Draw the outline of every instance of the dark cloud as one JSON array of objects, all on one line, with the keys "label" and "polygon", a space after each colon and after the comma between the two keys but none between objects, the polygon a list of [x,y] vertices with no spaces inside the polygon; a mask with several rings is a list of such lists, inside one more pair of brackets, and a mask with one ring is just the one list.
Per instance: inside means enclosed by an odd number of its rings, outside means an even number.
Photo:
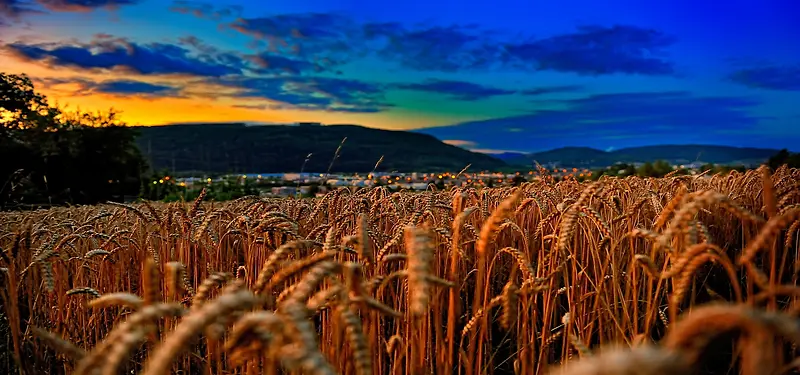
[{"label": "dark cloud", "polygon": [[672,75],[676,72],[672,63],[664,57],[666,49],[675,43],[675,38],[656,30],[626,25],[580,27],[575,32],[536,39],[504,36],[498,31],[484,29],[474,25],[451,25],[447,26],[409,25],[394,22],[376,23],[359,23],[346,16],[330,13],[298,13],[255,18],[239,18],[228,26],[265,43],[270,52],[295,55],[311,58],[329,59],[334,63],[341,64],[363,56],[374,55],[412,70],[448,72],[473,69],[511,68],[531,70],[549,70],[589,75],[616,74]]},{"label": "dark cloud", "polygon": [[13,23],[21,22],[23,17],[29,14],[43,14],[48,10],[54,12],[88,12],[102,8],[113,10],[120,6],[133,5],[140,3],[143,0],[0,0],[0,26],[9,26]]},{"label": "dark cloud", "polygon": [[[7,45],[6,50],[21,58],[46,64],[50,66],[95,70],[123,69],[142,76],[183,75],[198,77],[200,85],[191,90],[191,95],[217,98],[225,96],[253,100],[263,99],[270,108],[368,113],[384,111],[393,106],[385,101],[385,87],[354,80],[325,77],[310,77],[302,74],[323,72],[329,69],[323,65],[306,61],[296,56],[285,56],[268,52],[252,55],[243,55],[222,51],[193,36],[182,37],[177,44],[160,43],[140,44],[101,33],[90,43],[65,43],[29,44],[18,42]],[[124,94],[126,89],[139,94],[170,96],[180,95],[180,90],[164,85],[156,85],[135,81],[118,81],[95,85],[90,82],[72,80],[88,92]],[[222,92],[207,93],[204,84],[220,85],[229,90]]]},{"label": "dark cloud", "polygon": [[325,60],[330,64],[344,61],[358,55],[357,50],[361,43],[358,37],[359,29],[353,21],[346,17],[330,13],[304,13],[300,14],[286,14],[266,17],[252,18],[239,18],[228,26],[232,29],[253,37],[266,43],[269,53],[292,55],[314,60]]},{"label": "dark cloud", "polygon": [[407,84],[397,84],[392,86],[399,89],[419,91],[444,94],[456,100],[469,101],[473,101],[501,95],[508,95],[516,93],[516,91],[490,87],[468,82],[460,81],[431,79],[423,83]]},{"label": "dark cloud", "polygon": [[180,89],[169,85],[157,84],[134,80],[107,80],[98,82],[85,78],[43,78],[33,80],[38,85],[45,86],[52,90],[59,91],[65,91],[58,87],[64,85],[69,85],[73,88],[69,90],[69,96],[86,96],[100,94],[129,97],[133,96],[153,99],[167,97],[175,97],[180,96]]},{"label": "dark cloud", "polygon": [[559,101],[560,109],[541,110],[525,115],[493,119],[418,130],[441,139],[453,139],[475,142],[478,149],[537,150],[567,146],[582,146],[591,145],[598,148],[621,147],[669,142],[686,143],[719,143],[744,145],[755,139],[759,123],[762,119],[747,112],[760,103],[748,97],[699,97],[687,92],[669,92],[631,93],[594,95],[577,99]]},{"label": "dark cloud", "polygon": [[297,75],[308,72],[321,72],[328,69],[322,64],[312,62],[291,56],[285,56],[268,52],[240,56],[224,52],[217,48],[207,44],[195,36],[187,36],[179,39],[178,43],[184,46],[190,47],[204,54],[211,56],[218,56],[218,59],[224,62],[226,57],[233,64],[241,65],[243,60],[250,65],[248,69],[254,73],[267,75],[288,74]]},{"label": "dark cloud", "polygon": [[43,13],[39,10],[35,9],[34,5],[30,1],[22,0],[0,0],[0,26],[9,26],[13,23],[19,22],[24,15],[36,13]]},{"label": "dark cloud", "polygon": [[303,13],[254,18],[240,18],[229,26],[235,30],[265,42],[269,51],[327,60],[327,64],[341,64],[355,58],[373,54],[398,63],[407,68],[418,70],[452,72],[460,69],[481,68],[489,67],[500,54],[497,44],[488,38],[488,34],[474,26],[422,27],[409,27],[396,23],[372,23],[360,24],[346,16],[330,13]]},{"label": "dark cloud", "polygon": [[505,45],[506,58],[509,63],[537,70],[549,70],[563,72],[572,72],[585,75],[596,75],[620,73],[650,75],[670,75],[675,73],[672,63],[658,55],[664,54],[664,49],[675,43],[675,39],[656,30],[623,25],[608,27],[596,26],[579,28],[575,33],[564,34],[522,43],[511,43]]},{"label": "dark cloud", "polygon": [[321,72],[327,70],[323,65],[317,64],[301,59],[290,57],[286,57],[276,54],[268,52],[258,54],[245,56],[247,60],[257,67],[254,71],[263,74],[284,74],[299,75],[306,72]]},{"label": "dark cloud", "polygon": [[36,1],[51,11],[66,12],[89,12],[100,8],[115,9],[120,6],[133,5],[140,3],[143,0],[38,0]]},{"label": "dark cloud", "polygon": [[404,67],[417,70],[451,72],[466,69],[479,69],[488,68],[495,64],[500,55],[500,50],[497,43],[490,38],[486,31],[473,26],[452,25],[445,27],[426,27],[408,28],[396,23],[384,23],[382,24],[368,24],[364,26],[365,37],[371,41],[384,41],[383,45],[377,47],[377,54],[385,59],[398,62]]},{"label": "dark cloud", "polygon": [[[216,47],[210,45],[204,42],[200,39],[195,36],[191,36],[182,37],[178,39],[178,44],[190,47],[202,53],[210,55],[219,54],[221,51]],[[110,37],[109,35],[105,37]]]},{"label": "dark cloud", "polygon": [[200,53],[178,45],[162,43],[140,44],[121,39],[104,36],[89,43],[79,44],[55,43],[27,44],[19,42],[9,44],[4,48],[21,59],[40,62],[56,67],[63,67],[105,70],[117,68],[125,69],[143,75],[172,74],[180,74],[209,77],[217,77],[232,74],[241,74],[245,68],[244,61],[235,54],[225,53]]},{"label": "dark cloud", "polygon": [[530,89],[520,91],[520,94],[528,96],[538,96],[556,93],[568,93],[582,91],[585,87],[581,85],[559,85],[557,86],[552,86],[538,87]]},{"label": "dark cloud", "polygon": [[186,1],[176,0],[170,8],[171,11],[184,14],[191,14],[199,18],[218,20],[225,18],[238,17],[241,15],[243,8],[240,6],[216,6],[211,3],[196,1]]},{"label": "dark cloud", "polygon": [[18,17],[22,14],[29,10],[26,6],[25,2],[18,0],[0,0],[0,15],[5,17],[14,18]]},{"label": "dark cloud", "polygon": [[130,80],[118,80],[114,81],[106,81],[95,84],[95,89],[99,92],[111,94],[130,95],[140,94],[150,96],[174,96],[177,94],[177,90],[170,86],[153,84],[145,82]]},{"label": "dark cloud", "polygon": [[780,66],[774,65],[754,68],[747,68],[736,71],[728,76],[728,79],[739,84],[754,88],[785,91],[800,91],[800,64]]},{"label": "dark cloud", "polygon": [[489,33],[474,26],[451,25],[446,27],[434,26],[420,26],[410,27],[397,23],[371,23],[361,24],[346,16],[333,13],[298,13],[255,18],[241,18],[229,25],[233,29],[267,43],[268,51],[326,60],[325,64],[332,65],[345,63],[352,59],[372,54],[397,63],[404,67],[417,70],[450,72],[465,69],[489,68],[501,54],[498,43],[490,38]]},{"label": "dark cloud", "polygon": [[262,78],[240,77],[226,77],[226,78],[210,80],[209,82],[241,90],[235,97],[251,99],[266,99],[275,103],[268,104],[269,108],[308,110],[319,110],[333,112],[371,113],[383,111],[393,106],[385,101],[384,88],[379,86],[355,80],[318,77],[282,77]]}]

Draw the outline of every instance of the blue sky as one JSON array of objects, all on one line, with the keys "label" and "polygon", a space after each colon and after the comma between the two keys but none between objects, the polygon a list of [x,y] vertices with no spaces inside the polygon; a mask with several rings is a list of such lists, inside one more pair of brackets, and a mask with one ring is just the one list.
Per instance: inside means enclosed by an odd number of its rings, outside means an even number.
[{"label": "blue sky", "polygon": [[257,122],[319,121],[327,124],[344,123],[428,133],[452,144],[483,152],[536,151],[565,146],[585,146],[607,149],[644,145],[696,143],[798,149],[800,114],[800,4],[789,0],[706,2],[681,0],[650,2],[626,0],[498,1],[489,2],[241,1],[82,0],[0,0],[0,71],[30,74],[40,89],[58,103],[86,109],[118,108],[129,123],[148,125],[184,122],[252,121]]}]

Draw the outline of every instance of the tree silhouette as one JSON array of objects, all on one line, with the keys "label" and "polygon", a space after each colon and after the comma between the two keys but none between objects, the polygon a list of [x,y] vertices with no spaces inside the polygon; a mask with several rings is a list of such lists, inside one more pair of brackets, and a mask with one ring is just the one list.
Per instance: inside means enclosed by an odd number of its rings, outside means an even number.
[{"label": "tree silhouette", "polygon": [[0,209],[14,208],[21,205],[52,204],[89,204],[107,200],[120,200],[138,195],[141,174],[146,170],[146,165],[135,143],[137,132],[120,120],[113,109],[106,113],[68,112],[50,105],[45,96],[37,92],[30,78],[25,75],[0,73]]},{"label": "tree silhouette", "polygon": [[800,153],[791,153],[786,149],[783,149],[768,159],[767,165],[774,170],[781,166],[785,164],[793,168],[800,168]]}]

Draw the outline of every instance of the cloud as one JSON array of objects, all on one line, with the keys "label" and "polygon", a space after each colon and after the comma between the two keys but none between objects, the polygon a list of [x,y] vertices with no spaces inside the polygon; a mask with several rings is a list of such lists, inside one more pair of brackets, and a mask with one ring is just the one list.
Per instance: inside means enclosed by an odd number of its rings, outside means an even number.
[{"label": "cloud", "polygon": [[340,63],[353,56],[361,41],[355,39],[359,30],[356,24],[347,17],[331,13],[301,13],[297,14],[285,14],[266,17],[252,18],[239,18],[227,26],[243,34],[251,36],[267,44],[269,52],[274,53],[299,56],[309,59],[323,60],[328,64]]},{"label": "cloud", "polygon": [[460,25],[408,28],[397,23],[383,23],[381,24],[368,24],[364,26],[365,35],[368,40],[383,40],[385,44],[377,48],[377,54],[385,59],[398,62],[404,67],[417,70],[451,72],[467,69],[480,69],[492,67],[500,56],[501,52],[496,42],[490,37],[490,33],[474,26],[464,26]]},{"label": "cloud", "polygon": [[140,3],[142,0],[37,0],[37,2],[46,8],[52,11],[63,12],[88,12],[102,8],[113,10],[120,6],[133,5]]},{"label": "cloud", "polygon": [[118,70],[142,76],[170,78],[175,75],[196,77],[193,83],[179,89],[168,85],[148,84],[149,80],[109,82],[102,84],[93,84],[86,80],[71,80],[71,84],[78,84],[86,92],[113,94],[135,93],[140,96],[184,96],[208,99],[231,98],[247,102],[238,104],[256,108],[329,111],[334,112],[370,113],[385,111],[394,106],[385,99],[386,86],[349,79],[307,76],[303,74],[325,72],[327,67],[292,56],[284,56],[267,52],[251,55],[226,52],[205,43],[195,36],[187,36],[180,39],[177,44],[161,43],[141,44],[99,33],[90,43],[65,43],[29,44],[18,42],[6,45],[5,49],[17,57],[55,67],[65,67],[77,70],[96,70],[102,72]]},{"label": "cloud", "polygon": [[455,146],[462,147],[467,147],[465,148],[473,147],[477,145],[475,142],[471,141],[453,139],[450,139],[446,140],[442,140],[443,143]]},{"label": "cloud", "polygon": [[333,13],[296,13],[254,18],[239,18],[227,26],[266,43],[270,52],[295,55],[315,59],[329,59],[336,64],[344,64],[356,58],[373,55],[412,70],[447,72],[501,68],[570,72],[586,75],[616,74],[675,75],[675,67],[665,56],[667,48],[677,42],[674,38],[657,30],[628,25],[579,27],[576,31],[537,39],[505,35],[499,31],[471,25],[407,25],[396,22],[360,23],[349,17]]},{"label": "cloud", "polygon": [[211,3],[196,1],[188,1],[176,0],[170,8],[171,11],[184,14],[191,14],[199,18],[215,20],[219,20],[223,18],[238,17],[242,14],[243,7],[235,5],[229,6],[220,6],[218,7]]},{"label": "cloud", "polygon": [[[232,96],[244,99],[263,99],[269,103],[253,104],[272,109],[318,110],[332,112],[371,113],[385,111],[393,106],[385,101],[384,87],[356,80],[320,77],[245,77],[239,76],[209,80],[209,83],[240,90]],[[254,105],[246,104],[252,109]]]},{"label": "cloud", "polygon": [[226,53],[203,53],[191,50],[179,45],[162,43],[139,44],[120,38],[102,36],[89,43],[51,43],[29,44],[18,42],[6,45],[5,49],[20,59],[43,63],[53,67],[66,67],[82,69],[97,69],[102,70],[123,69],[142,75],[177,74],[210,77],[217,77],[232,74],[241,74],[245,68],[244,61],[234,54]]},{"label": "cloud", "polygon": [[539,87],[525,90],[521,90],[519,93],[523,95],[530,96],[538,96],[556,93],[566,93],[577,92],[583,90],[585,86],[579,85],[560,85],[558,86],[553,86]]},{"label": "cloud", "polygon": [[417,130],[441,139],[456,139],[476,143],[474,148],[536,151],[566,146],[590,146],[602,149],[663,143],[667,140],[678,143],[731,144],[744,145],[766,140],[759,139],[759,124],[763,119],[747,112],[761,103],[749,97],[717,96],[704,97],[681,91],[666,92],[641,92],[593,95],[577,99],[559,100],[560,109],[542,110],[526,115],[491,119]]},{"label": "cloud", "polygon": [[743,69],[736,71],[728,76],[728,79],[736,83],[753,88],[784,91],[800,91],[800,63],[793,65],[775,65]]},{"label": "cloud", "polygon": [[231,106],[234,108],[246,109],[251,110],[267,110],[274,109],[275,106],[280,107],[279,105],[257,104],[239,104]]},{"label": "cloud", "polygon": [[658,56],[664,53],[664,49],[675,43],[675,39],[656,30],[624,25],[610,27],[596,26],[578,28],[577,32],[558,35],[522,43],[510,43],[505,45],[506,59],[509,63],[536,70],[546,70],[577,73],[584,75],[596,75],[617,73],[651,75],[671,75],[676,73],[672,63]]},{"label": "cloud", "polygon": [[13,23],[19,22],[23,16],[29,14],[42,13],[41,11],[31,7],[35,5],[25,0],[0,0],[0,26],[9,26]]},{"label": "cloud", "polygon": [[240,18],[230,24],[230,28],[265,42],[270,52],[277,52],[324,60],[327,65],[342,65],[354,58],[374,55],[413,70],[450,72],[465,69],[489,68],[501,54],[497,41],[492,39],[489,32],[473,26],[452,25],[448,26],[406,26],[399,23],[360,23],[347,16],[334,13],[296,13],[254,18]]},{"label": "cloud", "polygon": [[96,82],[87,78],[75,77],[77,78],[40,78],[34,79],[34,83],[45,86],[54,91],[67,93],[70,96],[86,96],[102,94],[120,97],[136,97],[148,99],[154,99],[166,97],[176,97],[180,96],[180,89],[169,85],[161,84],[157,84],[134,80],[108,80]]},{"label": "cloud", "polygon": [[130,80],[117,80],[115,81],[105,81],[96,84],[94,88],[99,92],[110,94],[129,95],[160,96],[176,96],[177,92],[175,88],[170,86],[153,84],[145,82]]},{"label": "cloud", "polygon": [[423,83],[405,84],[395,84],[394,87],[399,89],[419,91],[443,94],[447,95],[453,99],[465,101],[474,101],[489,98],[494,96],[514,94],[516,91],[490,87],[468,82],[447,80],[431,79]]},{"label": "cloud", "polygon": [[286,57],[269,52],[265,52],[258,54],[245,56],[247,60],[257,67],[255,71],[261,74],[286,74],[299,75],[306,72],[321,72],[329,69],[321,64],[314,63],[301,59],[290,57]]},{"label": "cloud", "polygon": [[266,43],[269,52],[293,55],[321,61],[326,65],[342,65],[355,58],[371,55],[398,62],[405,67],[418,70],[451,71],[472,66],[487,65],[496,52],[480,57],[477,52],[482,48],[489,50],[480,36],[480,31],[457,26],[447,27],[425,27],[409,28],[398,23],[360,23],[347,16],[334,13],[295,13],[253,18],[239,18],[228,26],[232,29]]},{"label": "cloud", "polygon": [[110,10],[116,10],[119,6],[134,5],[139,3],[143,0],[0,0],[0,27],[7,26],[22,21],[24,16],[31,14],[43,14],[47,11],[58,12],[88,12],[103,8]]}]

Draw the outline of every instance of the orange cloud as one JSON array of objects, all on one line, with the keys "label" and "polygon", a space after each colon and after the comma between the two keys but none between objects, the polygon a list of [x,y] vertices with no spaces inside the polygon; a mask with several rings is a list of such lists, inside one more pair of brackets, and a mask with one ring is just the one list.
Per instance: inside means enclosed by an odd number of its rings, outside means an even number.
[{"label": "orange cloud", "polygon": [[475,142],[463,140],[444,140],[441,142],[451,145],[464,148],[469,148],[477,145]]}]

